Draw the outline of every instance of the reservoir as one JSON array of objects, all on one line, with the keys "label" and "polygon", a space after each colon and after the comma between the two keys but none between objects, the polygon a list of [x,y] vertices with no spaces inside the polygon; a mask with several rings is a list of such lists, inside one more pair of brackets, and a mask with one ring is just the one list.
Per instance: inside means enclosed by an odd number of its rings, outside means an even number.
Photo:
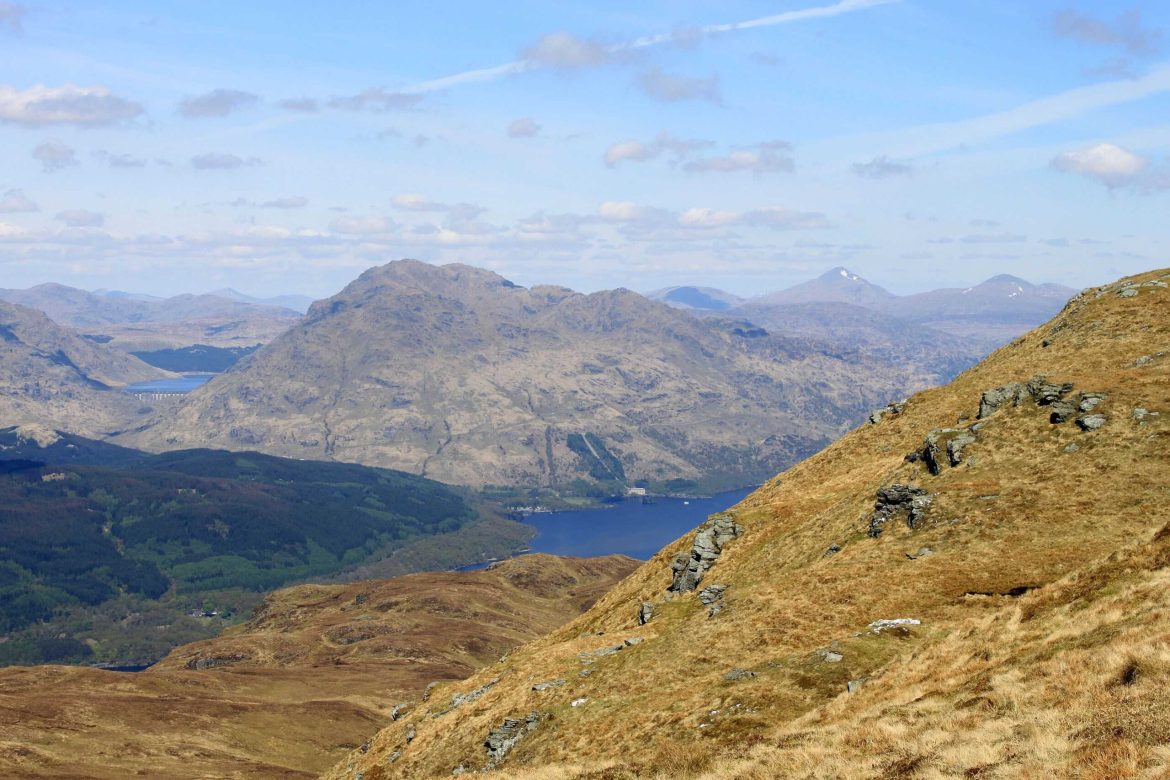
[{"label": "reservoir", "polygon": [[212,378],[215,374],[186,374],[180,377],[156,380],[128,385],[125,387],[125,391],[131,393],[187,393],[203,385]]},{"label": "reservoir", "polygon": [[523,522],[536,528],[537,534],[530,544],[532,551],[567,556],[589,557],[619,553],[642,560],[648,559],[668,543],[691,531],[711,514],[732,507],[756,488],[743,488],[704,498],[694,499],[656,498],[653,503],[643,504],[640,498],[630,498],[610,508],[537,513],[525,517]]}]

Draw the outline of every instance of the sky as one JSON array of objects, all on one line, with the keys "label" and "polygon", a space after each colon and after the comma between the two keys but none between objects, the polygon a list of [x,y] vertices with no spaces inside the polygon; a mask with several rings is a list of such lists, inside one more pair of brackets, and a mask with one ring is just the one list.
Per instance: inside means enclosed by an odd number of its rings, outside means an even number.
[{"label": "sky", "polygon": [[522,285],[559,284],[580,290],[705,285],[748,296],[784,288],[841,265],[897,293],[973,284],[1001,272],[1080,288],[1170,263],[1170,3],[1052,2],[1045,0],[648,0],[642,3],[517,1],[416,3],[122,0],[46,2],[0,1],[0,288],[47,282],[166,295],[231,287],[255,295],[332,295],[368,267],[401,258],[487,267]]}]

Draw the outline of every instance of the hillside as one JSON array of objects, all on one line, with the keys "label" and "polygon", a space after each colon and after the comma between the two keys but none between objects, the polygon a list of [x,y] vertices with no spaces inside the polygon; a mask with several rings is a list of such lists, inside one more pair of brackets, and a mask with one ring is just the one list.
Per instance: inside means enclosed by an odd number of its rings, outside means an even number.
[{"label": "hillside", "polygon": [[25,307],[0,302],[0,425],[37,424],[68,429],[93,436],[121,428],[137,418],[140,405],[137,400],[117,389],[127,384],[166,377],[170,375],[120,351],[87,340],[71,330],[57,325],[42,313]]},{"label": "hillside", "polygon": [[691,480],[706,488],[750,484],[811,453],[854,424],[871,408],[919,386],[914,372],[867,357],[845,360],[803,340],[778,337],[744,323],[702,320],[622,289],[586,295],[557,287],[521,288],[491,272],[460,265],[435,266],[402,260],[366,272],[335,297],[316,303],[301,324],[186,398],[181,406],[125,441],[152,449],[204,446],[259,450],[294,457],[344,460],[395,468],[464,485],[553,486],[610,492],[636,482],[660,487],[673,480]]},{"label": "hillside", "polygon": [[157,666],[136,675],[83,668],[47,667],[0,669],[0,775],[6,778],[85,778],[119,780],[126,777],[287,779],[314,777],[394,717],[394,708],[408,709],[429,681],[460,679],[516,645],[548,631],[577,614],[636,565],[628,558],[565,559],[533,554],[477,572],[423,574],[349,585],[303,585],[272,593],[250,621],[228,631],[223,637],[180,648]]},{"label": "hillside", "polygon": [[[1083,292],[1052,321],[998,351],[948,385],[916,395],[772,480],[735,507],[664,549],[576,621],[514,652],[465,682],[433,691],[431,700],[338,764],[328,778],[422,778],[495,767],[508,778],[712,778],[1051,777],[1103,778],[1164,776],[1167,771],[1167,575],[1170,553],[1166,482],[1170,464],[1170,271],[1157,271]],[[442,702],[491,684],[476,700],[444,713]],[[564,679],[563,685],[537,690],[536,683]]]},{"label": "hillside", "polygon": [[[155,661],[178,642],[208,634],[197,629],[205,624],[183,618],[193,609],[217,612],[216,626],[251,607],[258,593],[295,581],[332,575],[387,559],[421,555],[413,547],[441,537],[448,554],[427,560],[447,568],[479,559],[481,554],[506,555],[525,543],[528,528],[492,516],[465,494],[424,478],[360,465],[292,460],[257,454],[201,450],[173,452],[152,456],[56,432],[0,429],[0,619],[0,664],[73,660],[135,665]],[[118,619],[149,612],[151,619],[118,628]],[[459,534],[472,533],[480,549],[467,551]]]}]

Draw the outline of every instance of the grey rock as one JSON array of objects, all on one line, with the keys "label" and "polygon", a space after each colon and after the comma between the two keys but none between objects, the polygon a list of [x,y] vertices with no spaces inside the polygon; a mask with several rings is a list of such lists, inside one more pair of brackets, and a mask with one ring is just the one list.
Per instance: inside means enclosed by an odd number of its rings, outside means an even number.
[{"label": "grey rock", "polygon": [[1134,297],[1138,295],[1138,289],[1128,288],[1119,292],[1119,296],[1123,298],[1129,298]]},{"label": "grey rock", "polygon": [[723,675],[723,680],[728,681],[735,681],[754,678],[757,676],[755,672],[745,669],[739,668],[734,668]]},{"label": "grey rock", "polygon": [[934,552],[931,548],[927,547],[921,547],[917,552],[917,558],[925,557],[934,554]]},{"label": "grey rock", "polygon": [[408,724],[405,729],[404,734],[405,739],[408,744],[412,742],[416,737],[417,733],[416,728],[413,724]]},{"label": "grey rock", "polygon": [[728,586],[723,584],[712,584],[702,589],[699,594],[698,598],[701,603],[708,606],[715,603],[723,598]]},{"label": "grey rock", "polygon": [[1086,392],[1081,394],[1081,398],[1077,407],[1079,411],[1084,413],[1091,412],[1107,398],[1107,394],[1099,392]]},{"label": "grey rock", "polygon": [[960,465],[963,461],[963,451],[967,446],[976,442],[977,440],[974,434],[969,432],[964,432],[952,438],[947,443],[947,453],[949,462],[952,467]]},{"label": "grey rock", "polygon": [[877,492],[875,508],[870,520],[868,532],[871,537],[876,538],[880,536],[886,523],[897,514],[906,513],[908,527],[917,528],[923,523],[933,500],[927,491],[912,485],[894,484],[880,488]]},{"label": "grey rock", "polygon": [[434,682],[430,683],[426,686],[422,695],[422,701],[428,701],[434,689],[442,683],[439,680]]},{"label": "grey rock", "polygon": [[532,686],[532,691],[543,691],[562,686],[566,684],[566,680],[563,678],[558,678],[546,682],[538,683]]},{"label": "grey rock", "polygon": [[1063,399],[1073,388],[1073,383],[1050,383],[1042,376],[1036,376],[1026,384],[1026,388],[1038,405],[1047,406]]},{"label": "grey rock", "polygon": [[516,718],[506,718],[500,726],[490,731],[488,736],[483,744],[488,754],[488,768],[493,767],[499,764],[523,737],[539,725],[540,715],[536,712],[531,712],[522,719]]},{"label": "grey rock", "polygon": [[1068,453],[1074,453],[1080,449],[1079,445],[1074,442],[1069,444],[1063,448],[1063,452]]},{"label": "grey rock", "polygon": [[880,634],[885,631],[891,629],[907,628],[911,626],[916,626],[921,624],[921,620],[910,618],[897,618],[895,619],[883,619],[877,620],[868,625],[868,629],[875,634]]},{"label": "grey rock", "polygon": [[193,670],[204,670],[231,665],[248,659],[245,655],[231,654],[229,655],[211,656],[193,659],[187,662],[186,668]]},{"label": "grey rock", "polygon": [[673,577],[669,592],[686,592],[694,590],[702,579],[705,573],[719,557],[725,545],[733,539],[738,538],[743,532],[742,526],[735,522],[734,514],[730,512],[721,512],[710,516],[695,535],[690,552],[680,553],[672,564]]},{"label": "grey rock", "polygon": [[1055,424],[1060,424],[1066,422],[1074,417],[1077,413],[1077,409],[1075,405],[1068,401],[1061,400],[1054,403],[1050,406],[1051,411],[1049,418],[1050,423]]},{"label": "grey rock", "polygon": [[653,618],[653,604],[650,602],[642,602],[638,610],[637,619],[639,625],[645,625]]},{"label": "grey rock", "polygon": [[906,406],[903,402],[887,404],[886,406],[871,412],[868,419],[871,425],[880,423],[883,418],[888,415],[893,416],[901,413]]},{"label": "grey rock", "polygon": [[831,649],[821,649],[815,652],[815,655],[819,656],[824,662],[831,663],[840,663],[844,658],[843,654]]},{"label": "grey rock", "polygon": [[714,618],[723,611],[724,605],[722,601],[719,601],[710,606],[708,613],[708,619]]},{"label": "grey rock", "polygon": [[589,677],[593,673],[593,669],[584,669],[578,672],[580,677]]},{"label": "grey rock", "polygon": [[642,637],[630,637],[623,640],[623,645],[626,647],[632,647],[641,643],[646,640]]},{"label": "grey rock", "polygon": [[1153,357],[1148,355],[1144,355],[1135,359],[1133,363],[1135,367],[1145,366],[1153,362]]},{"label": "grey rock", "polygon": [[387,764],[391,764],[398,760],[401,756],[401,751],[393,751],[386,757],[385,762]]},{"label": "grey rock", "polygon": [[604,647],[590,651],[583,651],[578,654],[582,660],[590,660],[601,657],[612,655],[624,649],[625,644],[619,644]]},{"label": "grey rock", "polygon": [[857,693],[861,688],[865,680],[852,680],[847,682],[847,692],[851,694]]},{"label": "grey rock", "polygon": [[1094,431],[1099,429],[1106,424],[1107,418],[1101,414],[1091,414],[1077,417],[1076,423],[1083,431]]},{"label": "grey rock", "polygon": [[1148,417],[1155,417],[1159,416],[1159,412],[1152,412],[1145,408],[1141,407],[1137,407],[1132,411],[1132,416],[1134,420],[1140,423],[1145,421]]},{"label": "grey rock", "polygon": [[407,705],[403,704],[397,704],[392,707],[390,714],[390,718],[393,722],[399,720],[403,713],[407,709]]},{"label": "grey rock", "polygon": [[453,695],[451,700],[450,709],[453,709],[476,700],[481,697],[486,693],[498,682],[498,678],[492,680],[480,687],[464,694],[457,694]]},{"label": "grey rock", "polygon": [[984,419],[1008,405],[1017,406],[1028,394],[1024,384],[1017,382],[1011,382],[1002,386],[984,391],[981,397],[977,419]]},{"label": "grey rock", "polygon": [[822,557],[828,557],[833,555],[841,551],[841,546],[835,543],[833,543],[827,548]]}]

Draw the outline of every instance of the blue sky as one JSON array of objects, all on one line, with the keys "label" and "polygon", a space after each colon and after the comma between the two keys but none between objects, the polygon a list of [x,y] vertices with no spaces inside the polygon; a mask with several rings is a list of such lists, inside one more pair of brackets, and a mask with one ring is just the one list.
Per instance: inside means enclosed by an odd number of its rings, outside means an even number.
[{"label": "blue sky", "polygon": [[1170,4],[894,0],[586,3],[136,2],[0,2],[0,287],[21,287],[45,281],[166,294],[231,286],[255,294],[332,294],[368,266],[403,257],[486,266],[522,284],[557,283],[583,290],[703,284],[746,295],[779,289],[841,264],[896,292],[972,284],[1000,272],[1080,287],[1170,263]]}]

